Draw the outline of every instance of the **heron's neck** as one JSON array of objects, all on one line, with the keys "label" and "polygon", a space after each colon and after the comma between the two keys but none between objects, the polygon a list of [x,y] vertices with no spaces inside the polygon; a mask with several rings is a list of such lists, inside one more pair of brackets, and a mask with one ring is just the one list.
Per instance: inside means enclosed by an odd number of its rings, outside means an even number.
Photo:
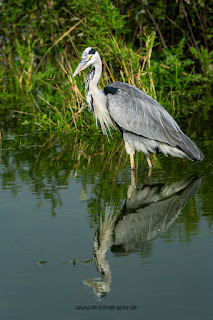
[{"label": "heron's neck", "polygon": [[86,98],[89,106],[89,110],[91,110],[92,111],[94,115],[96,120],[96,125],[98,119],[100,123],[103,133],[107,135],[107,132],[106,127],[107,127],[110,133],[110,128],[115,128],[115,126],[110,116],[107,106],[107,99],[103,91],[98,89],[97,84],[100,78],[102,71],[102,65],[101,58],[99,57],[94,64],[91,69],[86,78],[85,85]]},{"label": "heron's neck", "polygon": [[91,92],[92,93],[93,91],[98,89],[97,85],[102,73],[102,65],[101,58],[99,62],[99,59],[92,67],[86,78],[85,84],[85,88],[86,96]]}]

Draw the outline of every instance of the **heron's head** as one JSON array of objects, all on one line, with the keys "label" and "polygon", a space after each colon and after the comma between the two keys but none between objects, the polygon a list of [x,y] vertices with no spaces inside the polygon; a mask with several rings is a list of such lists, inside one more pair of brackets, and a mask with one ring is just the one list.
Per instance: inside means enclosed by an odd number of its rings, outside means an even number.
[{"label": "heron's head", "polygon": [[99,56],[98,52],[94,49],[90,47],[87,47],[83,52],[81,56],[81,60],[73,75],[74,78],[80,71],[81,71],[85,69],[89,66],[94,64],[100,56]]}]

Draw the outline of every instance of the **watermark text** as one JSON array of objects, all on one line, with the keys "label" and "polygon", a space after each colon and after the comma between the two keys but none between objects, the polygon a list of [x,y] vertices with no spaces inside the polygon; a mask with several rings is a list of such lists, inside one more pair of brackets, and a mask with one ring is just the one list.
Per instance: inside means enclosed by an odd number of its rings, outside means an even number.
[{"label": "watermark text", "polygon": [[137,310],[137,306],[135,305],[77,305],[75,306],[76,310],[81,310],[86,311],[84,310],[95,311],[106,311],[104,310],[111,311],[126,311],[130,310],[131,311],[135,311]]}]

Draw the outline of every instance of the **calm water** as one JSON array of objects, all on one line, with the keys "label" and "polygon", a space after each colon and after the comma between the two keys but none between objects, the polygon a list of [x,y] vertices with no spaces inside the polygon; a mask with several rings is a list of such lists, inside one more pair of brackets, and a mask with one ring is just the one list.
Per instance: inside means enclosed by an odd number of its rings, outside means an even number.
[{"label": "calm water", "polygon": [[[197,165],[187,160],[161,157],[157,160],[150,179],[147,176],[147,166],[143,159],[139,157],[136,177],[131,179],[129,164],[125,155],[121,158],[122,147],[114,154],[95,155],[90,158],[83,148],[83,142],[70,143],[62,141],[58,136],[51,137],[44,134],[38,138],[28,135],[19,138],[11,133],[5,124],[4,138],[0,152],[0,226],[1,286],[0,311],[1,319],[64,319],[105,319],[121,317],[125,319],[173,319],[213,319],[213,304],[212,300],[213,282],[212,270],[213,262],[213,177],[212,157],[213,153],[211,112],[198,124],[190,125],[191,137],[195,140],[206,155],[206,161]],[[185,129],[190,122],[184,121],[181,128]]]}]

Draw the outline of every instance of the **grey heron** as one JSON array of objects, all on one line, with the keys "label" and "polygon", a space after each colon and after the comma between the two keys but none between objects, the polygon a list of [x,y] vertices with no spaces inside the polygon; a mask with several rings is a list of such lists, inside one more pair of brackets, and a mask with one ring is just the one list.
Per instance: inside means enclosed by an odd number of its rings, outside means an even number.
[{"label": "grey heron", "polygon": [[139,89],[127,83],[121,82],[116,82],[106,85],[103,90],[99,90],[97,85],[102,73],[102,62],[99,53],[94,49],[88,46],[83,52],[81,56],[81,60],[72,77],[75,77],[81,71],[92,65],[92,67],[86,78],[85,85],[86,100],[88,101],[89,110],[93,112],[96,122],[99,120],[103,133],[107,136],[107,129],[110,133],[110,129],[117,128],[122,133],[126,151],[130,156],[130,161],[131,169],[135,169],[134,158],[135,151],[141,151],[145,154],[149,168],[151,169],[152,165],[149,157],[149,153],[154,154],[162,153],[167,156],[168,154],[175,157],[186,158],[196,162],[204,159],[205,157],[201,150],[197,146],[188,136],[183,133],[177,123],[167,111],[156,101],[148,95]]}]

